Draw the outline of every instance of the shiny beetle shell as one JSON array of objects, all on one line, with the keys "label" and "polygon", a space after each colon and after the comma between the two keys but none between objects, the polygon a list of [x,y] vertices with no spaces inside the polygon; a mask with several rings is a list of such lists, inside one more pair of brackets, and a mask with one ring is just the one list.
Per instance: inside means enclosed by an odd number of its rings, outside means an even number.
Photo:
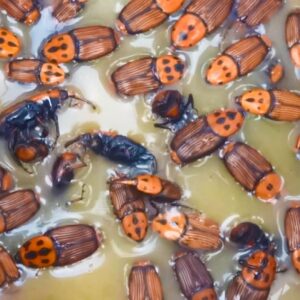
[{"label": "shiny beetle shell", "polygon": [[191,249],[210,250],[214,250],[219,249],[222,243],[220,236],[219,225],[215,222],[207,218],[199,212],[195,211],[190,211],[182,212],[174,208],[175,209],[170,209],[154,218],[152,222],[152,227],[153,231],[159,233],[161,237],[177,242],[181,246]]},{"label": "shiny beetle shell", "polygon": [[3,194],[5,195],[0,196],[0,233],[7,232],[21,226],[29,220],[36,214],[40,207],[40,203],[38,198],[36,194],[31,190],[19,190],[14,192]]},{"label": "shiny beetle shell", "polygon": [[143,300],[145,299],[150,300],[163,300],[163,293],[161,281],[159,276],[155,268],[155,266],[148,261],[141,261],[135,263],[132,268],[130,272],[129,279],[129,300]]},{"label": "shiny beetle shell", "polygon": [[285,216],[285,233],[287,241],[288,249],[290,253],[291,257],[291,260],[294,267],[297,272],[300,273],[300,218],[300,208],[299,204],[288,209]]},{"label": "shiny beetle shell", "polygon": [[193,252],[178,252],[175,256],[173,260],[175,273],[180,286],[181,291],[186,298],[190,300],[203,300],[201,299],[217,300],[218,298],[215,291],[213,279],[211,275],[208,271],[205,265],[201,260],[197,254]]},{"label": "shiny beetle shell", "polygon": [[225,165],[230,173],[235,179],[239,183],[248,191],[253,193],[259,199],[267,201],[276,198],[281,192],[283,185],[283,180],[274,170],[271,164],[255,149],[241,142],[231,143],[226,145],[223,151],[223,158]]},{"label": "shiny beetle shell", "polygon": [[10,190],[14,187],[14,179],[10,171],[7,170],[1,166],[0,167],[0,193],[4,193],[9,191]]},{"label": "shiny beetle shell", "polygon": [[183,15],[174,25],[172,29],[171,37],[172,43],[175,47],[182,48],[186,48],[193,47],[207,35],[217,29],[225,20],[229,15],[233,4],[233,0],[225,0],[221,1],[217,0],[193,0],[186,9]]},{"label": "shiny beetle shell", "polygon": [[115,215],[121,220],[123,230],[128,237],[137,242],[143,241],[147,233],[148,227],[148,217],[146,213],[146,208],[142,196],[135,187],[123,184],[113,180],[112,181],[109,186],[110,197],[114,210]]},{"label": "shiny beetle shell", "polygon": [[5,71],[6,75],[9,80],[16,81],[22,83],[35,83],[39,85],[54,86],[62,83],[65,78],[65,74],[63,69],[59,66],[53,63],[46,63],[39,60],[33,59],[18,59],[7,63],[5,66]]},{"label": "shiny beetle shell", "polygon": [[77,16],[83,9],[88,0],[54,0],[52,3],[53,11],[52,15],[60,22],[64,22],[69,20]]},{"label": "shiny beetle shell", "polygon": [[237,5],[236,12],[237,10],[237,15],[240,21],[248,25],[248,26],[253,27],[266,22],[270,20],[270,19],[279,9],[282,6],[283,2],[282,0],[240,0]]},{"label": "shiny beetle shell", "polygon": [[235,43],[227,48],[223,53],[213,60],[208,69],[206,73],[206,79],[209,84],[214,85],[222,85],[230,82],[238,78],[246,75],[252,71],[260,64],[261,64],[268,54],[270,45],[270,41],[264,35],[263,37],[257,36],[252,36],[243,39]]},{"label": "shiny beetle shell", "polygon": [[282,90],[266,90],[259,88],[245,92],[242,96],[236,98],[236,102],[247,112],[266,117],[273,120],[280,121],[287,121],[291,122],[300,120],[300,95],[296,93],[288,91]]},{"label": "shiny beetle shell", "polygon": [[36,4],[36,0],[0,0],[0,9],[2,9],[6,11],[8,15],[18,21],[23,23],[27,25],[31,25],[37,22],[40,18],[40,12]]},{"label": "shiny beetle shell", "polygon": [[76,61],[78,62],[94,60],[102,57],[114,51],[118,47],[119,40],[115,32],[112,28],[104,26],[88,26],[75,29],[68,32],[55,35],[51,37],[42,45],[42,49],[41,51],[42,57],[51,62],[58,63],[67,63],[72,61]]},{"label": "shiny beetle shell", "polygon": [[11,31],[3,27],[0,27],[0,59],[7,59],[15,57],[20,53],[22,45],[21,41],[17,35],[16,35]]},{"label": "shiny beetle shell", "polygon": [[15,281],[20,277],[20,274],[18,269],[14,260],[11,256],[6,250],[6,249],[1,246],[0,247],[0,287],[2,287],[6,284],[10,284]]},{"label": "shiny beetle shell", "polygon": [[64,266],[72,264],[84,259],[93,254],[99,247],[102,241],[102,235],[96,231],[94,227],[87,225],[77,224],[75,225],[69,225],[58,227],[48,231],[43,235],[35,237],[24,243],[22,247],[19,250],[17,256],[17,260],[24,265],[31,268],[43,268],[53,266]]},{"label": "shiny beetle shell", "polygon": [[233,109],[221,109],[202,117],[201,117],[195,121],[191,122],[186,126],[177,132],[173,138],[170,145],[171,151],[171,157],[174,162],[182,165],[190,163],[211,154],[224,144],[227,138],[238,132],[242,126],[244,121],[244,115],[239,110]]},{"label": "shiny beetle shell", "polygon": [[259,250],[251,254],[251,256],[243,263],[243,267],[241,273],[234,278],[230,284],[226,292],[226,299],[229,300],[241,299],[254,300],[267,300],[272,284],[275,278],[277,264],[274,256],[267,251]]},{"label": "shiny beetle shell", "polygon": [[290,54],[291,59],[294,65],[299,68],[300,66],[300,10],[296,10],[294,11],[288,15],[286,22],[285,34],[286,36],[286,41]]},{"label": "shiny beetle shell", "polygon": [[161,86],[166,85],[174,84],[183,77],[185,66],[183,61],[178,57],[171,55],[164,55],[157,58],[147,57],[129,62],[115,70],[112,75],[112,80],[118,93],[122,95],[131,96],[148,93],[159,89]]},{"label": "shiny beetle shell", "polygon": [[117,24],[118,29],[124,34],[136,34],[145,32],[158,26],[164,22],[168,18],[169,14],[173,13],[180,9],[184,2],[184,0],[175,0],[171,1],[165,0],[130,0],[127,5],[123,8],[118,17]]}]

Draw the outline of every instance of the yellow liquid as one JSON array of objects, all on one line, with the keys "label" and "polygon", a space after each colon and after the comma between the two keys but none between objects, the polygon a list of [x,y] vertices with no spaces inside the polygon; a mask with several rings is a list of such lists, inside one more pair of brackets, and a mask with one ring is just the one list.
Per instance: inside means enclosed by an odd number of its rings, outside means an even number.
[{"label": "yellow liquid", "polygon": [[[250,220],[260,225],[279,241],[279,262],[280,268],[289,267],[286,273],[278,273],[269,298],[273,300],[288,300],[299,299],[300,288],[298,276],[291,266],[289,258],[285,251],[283,220],[286,208],[291,200],[300,200],[300,186],[298,180],[300,173],[300,163],[293,152],[293,144],[299,129],[296,124],[278,123],[268,120],[248,116],[243,131],[236,138],[245,141],[262,152],[285,179],[285,196],[275,205],[263,203],[246,193],[227,172],[221,160],[215,155],[180,169],[169,160],[167,141],[172,137],[170,133],[153,127],[154,120],[149,106],[143,97],[123,100],[115,95],[109,80],[111,72],[121,63],[145,55],[156,56],[168,52],[170,22],[148,33],[134,37],[126,37],[118,50],[96,62],[68,66],[71,75],[65,85],[78,88],[86,98],[98,104],[100,111],[96,113],[86,108],[82,110],[69,109],[58,114],[61,131],[57,152],[62,151],[64,142],[81,132],[94,128],[112,129],[144,143],[157,157],[159,164],[159,175],[178,182],[186,192],[183,203],[200,210],[220,223],[225,237],[230,228],[239,221]],[[160,238],[150,230],[144,243],[136,244],[125,237],[113,213],[107,191],[106,181],[114,165],[102,158],[90,155],[90,167],[76,174],[77,179],[64,194],[52,193],[49,176],[56,153],[35,167],[39,175],[29,176],[16,166],[7,152],[5,143],[1,141],[2,162],[12,170],[17,178],[19,187],[31,187],[41,194],[43,204],[38,214],[27,224],[1,237],[1,242],[13,253],[29,238],[56,226],[64,224],[81,223],[93,224],[103,230],[105,237],[104,247],[100,249],[92,256],[74,266],[38,271],[21,268],[23,278],[2,292],[0,300],[118,300],[127,299],[127,277],[132,263],[139,259],[150,259],[159,269],[166,300],[176,300],[183,299],[169,263],[172,256],[178,248],[176,244]],[[203,79],[204,70],[210,60],[218,53],[224,27],[202,41],[199,46],[183,54],[189,63],[188,73],[177,88],[186,95],[193,93],[198,113],[206,113],[216,108],[233,105],[233,97],[245,89],[267,81],[261,66],[252,74],[226,87],[210,87]],[[1,16],[4,25],[8,25],[26,38],[22,56],[36,55],[41,41],[56,30],[66,30],[79,26],[99,24],[113,26],[117,14],[128,0],[110,1],[90,0],[83,14],[64,27],[53,22],[48,9],[44,9],[42,18],[38,24],[29,29]],[[292,8],[300,7],[299,0],[288,0],[284,7],[265,28],[276,49],[276,53],[283,62],[285,69],[285,78],[277,87],[296,90],[299,85],[284,42],[284,25],[287,14]],[[224,291],[230,279],[238,271],[237,250],[226,244],[224,249],[217,253],[203,253],[202,257],[213,274],[220,299],[224,299]],[[34,89],[34,85],[22,85],[3,81],[4,75],[0,73],[0,95],[3,106],[8,104],[24,93]],[[82,182],[88,184],[85,201],[71,206],[65,204],[80,192]]]}]

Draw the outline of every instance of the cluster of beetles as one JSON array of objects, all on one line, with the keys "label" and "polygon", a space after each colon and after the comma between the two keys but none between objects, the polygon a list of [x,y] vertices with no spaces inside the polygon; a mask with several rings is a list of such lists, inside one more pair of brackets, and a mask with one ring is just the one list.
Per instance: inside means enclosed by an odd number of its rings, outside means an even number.
[{"label": "cluster of beetles", "polygon": [[[217,152],[229,172],[242,187],[260,200],[270,203],[279,198],[283,189],[283,179],[261,153],[245,143],[229,139],[241,130],[247,112],[273,120],[291,122],[300,120],[300,95],[291,91],[277,89],[276,85],[284,76],[284,66],[278,61],[273,62],[268,69],[268,80],[273,89],[253,88],[235,98],[235,108],[224,108],[199,116],[194,108],[192,94],[185,98],[179,91],[166,89],[184,76],[188,64],[175,53],[178,48],[182,51],[196,46],[207,36],[231,19],[230,30],[246,33],[237,41],[233,42],[212,61],[206,70],[205,79],[209,85],[224,85],[250,73],[266,60],[272,48],[272,42],[267,36],[257,33],[256,28],[267,21],[285,4],[281,0],[130,0],[118,15],[115,28],[99,25],[75,28],[67,32],[57,33],[45,39],[40,48],[38,58],[18,58],[23,43],[15,33],[4,27],[0,28],[0,58],[7,61],[3,69],[8,80],[26,84],[34,83],[43,88],[4,108],[0,113],[0,135],[6,142],[11,156],[21,168],[28,172],[27,165],[43,161],[55,147],[60,136],[58,114],[62,107],[81,107],[84,103],[94,109],[95,105],[72,90],[56,87],[64,82],[66,75],[60,64],[74,62],[79,63],[98,59],[115,51],[128,35],[136,35],[153,29],[168,20],[169,16],[180,11],[182,16],[171,27],[170,36],[173,53],[156,57],[149,56],[130,61],[116,68],[110,76],[117,94],[124,97],[154,93],[151,104],[153,113],[159,121],[154,126],[170,130],[173,135],[169,148],[171,161],[182,167]],[[212,300],[218,298],[213,279],[196,250],[215,251],[221,248],[224,242],[219,225],[204,214],[190,207],[180,204],[183,192],[180,186],[157,175],[157,162],[155,156],[142,145],[127,137],[114,132],[92,131],[80,135],[65,143],[64,151],[58,155],[53,166],[51,176],[54,189],[66,189],[74,179],[76,170],[87,166],[86,158],[90,152],[102,156],[120,166],[114,176],[108,180],[109,196],[116,216],[126,236],[135,242],[142,242],[150,228],[162,237],[178,244],[180,249],[172,258],[172,266],[182,293],[188,300]],[[9,285],[20,277],[19,264],[35,269],[71,265],[93,254],[104,243],[103,235],[99,229],[85,224],[59,226],[26,241],[13,256],[1,245],[0,250],[0,286]],[[241,271],[233,277],[226,290],[226,299],[257,300],[267,299],[278,269],[276,255],[276,243],[262,228],[252,222],[242,222],[231,229],[229,240],[239,249],[247,250],[246,256],[240,259]],[[15,189],[14,176],[2,166],[0,172],[0,233],[9,232],[27,222],[36,214],[40,207],[39,195],[31,189]],[[162,286],[157,267],[149,261],[141,259],[132,266],[128,279],[128,296],[130,300],[160,300],[164,298]],[[295,202],[287,211],[285,217],[285,233],[293,267],[300,273],[300,204]],[[0,9],[10,17],[29,26],[36,23],[41,15],[42,4],[31,0],[0,0]],[[286,22],[286,43],[292,63],[300,69],[300,8],[289,13]],[[54,0],[50,2],[53,17],[62,24],[83,12],[87,0]],[[296,149],[300,152],[300,137],[296,143]]]}]

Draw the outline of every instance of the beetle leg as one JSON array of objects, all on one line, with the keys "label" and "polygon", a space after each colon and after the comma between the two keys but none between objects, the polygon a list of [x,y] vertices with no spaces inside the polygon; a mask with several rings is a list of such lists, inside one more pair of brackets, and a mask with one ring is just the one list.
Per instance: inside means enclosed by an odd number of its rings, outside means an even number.
[{"label": "beetle leg", "polygon": [[80,197],[70,200],[66,203],[66,206],[70,206],[74,204],[75,203],[82,202],[85,198],[84,199],[85,190],[87,185],[85,184],[82,185],[81,193]]},{"label": "beetle leg", "polygon": [[71,100],[70,103],[70,107],[75,107],[80,106],[80,103],[85,103],[92,107],[93,110],[96,110],[97,108],[95,104],[91,101],[80,97],[77,93],[73,92],[68,92],[68,95]]},{"label": "beetle leg", "polygon": [[173,122],[169,121],[165,121],[167,122],[160,123],[156,123],[155,122],[154,127],[159,128],[170,130],[170,127],[168,126],[167,125]]}]

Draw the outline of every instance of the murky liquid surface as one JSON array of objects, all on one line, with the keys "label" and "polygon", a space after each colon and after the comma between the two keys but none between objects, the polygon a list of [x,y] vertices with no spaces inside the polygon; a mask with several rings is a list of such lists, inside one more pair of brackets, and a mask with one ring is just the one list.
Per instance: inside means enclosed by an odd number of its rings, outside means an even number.
[{"label": "murky liquid surface", "polygon": [[[287,272],[278,274],[271,291],[271,299],[293,300],[299,298],[300,289],[299,276],[290,266],[289,257],[284,253],[283,232],[283,217],[290,200],[300,200],[300,163],[293,152],[293,146],[296,135],[300,130],[297,124],[278,123],[268,120],[248,116],[242,133],[236,137],[259,149],[285,179],[285,196],[275,205],[265,204],[246,194],[227,172],[221,160],[215,155],[181,169],[176,166],[169,160],[167,142],[170,138],[170,133],[153,127],[153,118],[144,97],[122,100],[115,95],[108,76],[116,66],[130,59],[148,54],[154,56],[169,52],[169,22],[149,33],[124,39],[120,47],[115,53],[96,62],[68,66],[71,75],[65,85],[77,87],[86,98],[90,99],[100,106],[98,114],[86,108],[82,110],[70,109],[59,114],[61,133],[59,152],[64,141],[85,130],[96,128],[116,130],[144,143],[157,157],[159,164],[159,175],[178,182],[185,191],[184,203],[200,210],[220,223],[224,232],[235,223],[242,220],[251,220],[261,225],[279,241],[280,268],[289,267]],[[89,223],[101,228],[105,234],[105,245],[91,257],[71,267],[44,270],[39,272],[22,269],[22,278],[0,295],[3,300],[116,300],[126,299],[126,285],[128,272],[133,261],[145,257],[158,266],[167,300],[183,299],[169,264],[170,258],[177,248],[176,244],[161,239],[150,231],[144,243],[136,244],[124,236],[113,214],[108,196],[106,182],[113,165],[102,158],[91,155],[90,167],[78,173],[77,180],[65,194],[52,193],[49,176],[54,156],[48,158],[36,168],[38,175],[29,176],[17,168],[6,150],[5,143],[1,141],[1,162],[12,170],[17,178],[19,187],[31,187],[41,194],[42,206],[38,214],[27,224],[0,238],[2,244],[13,253],[27,239],[57,225],[77,223]],[[208,63],[218,52],[224,28],[202,41],[198,47],[183,54],[189,63],[188,73],[178,88],[186,95],[193,93],[198,113],[206,113],[216,108],[233,105],[233,97],[244,89],[267,82],[262,66],[249,76],[225,87],[210,87],[203,79],[203,72]],[[30,30],[1,15],[2,25],[8,25],[23,36],[25,46],[21,56],[28,57],[37,54],[38,47],[44,38],[57,30],[67,30],[73,26],[99,24],[113,26],[116,15],[127,1],[110,1],[90,0],[83,14],[78,18],[64,25],[58,25],[51,19],[49,10],[45,9],[41,21]],[[289,11],[294,7],[300,7],[300,0],[288,0],[285,6],[265,28],[275,47],[277,56],[284,62],[286,76],[278,87],[300,91],[295,69],[290,62],[284,41],[284,22]],[[203,254],[203,258],[212,272],[222,300],[225,287],[238,268],[236,250],[227,244],[222,252]],[[6,105],[22,94],[35,89],[34,85],[22,85],[6,82],[0,71],[0,89],[1,105]],[[66,207],[67,201],[80,193],[82,183],[88,183],[85,202]],[[221,49],[228,45],[221,43]]]}]

